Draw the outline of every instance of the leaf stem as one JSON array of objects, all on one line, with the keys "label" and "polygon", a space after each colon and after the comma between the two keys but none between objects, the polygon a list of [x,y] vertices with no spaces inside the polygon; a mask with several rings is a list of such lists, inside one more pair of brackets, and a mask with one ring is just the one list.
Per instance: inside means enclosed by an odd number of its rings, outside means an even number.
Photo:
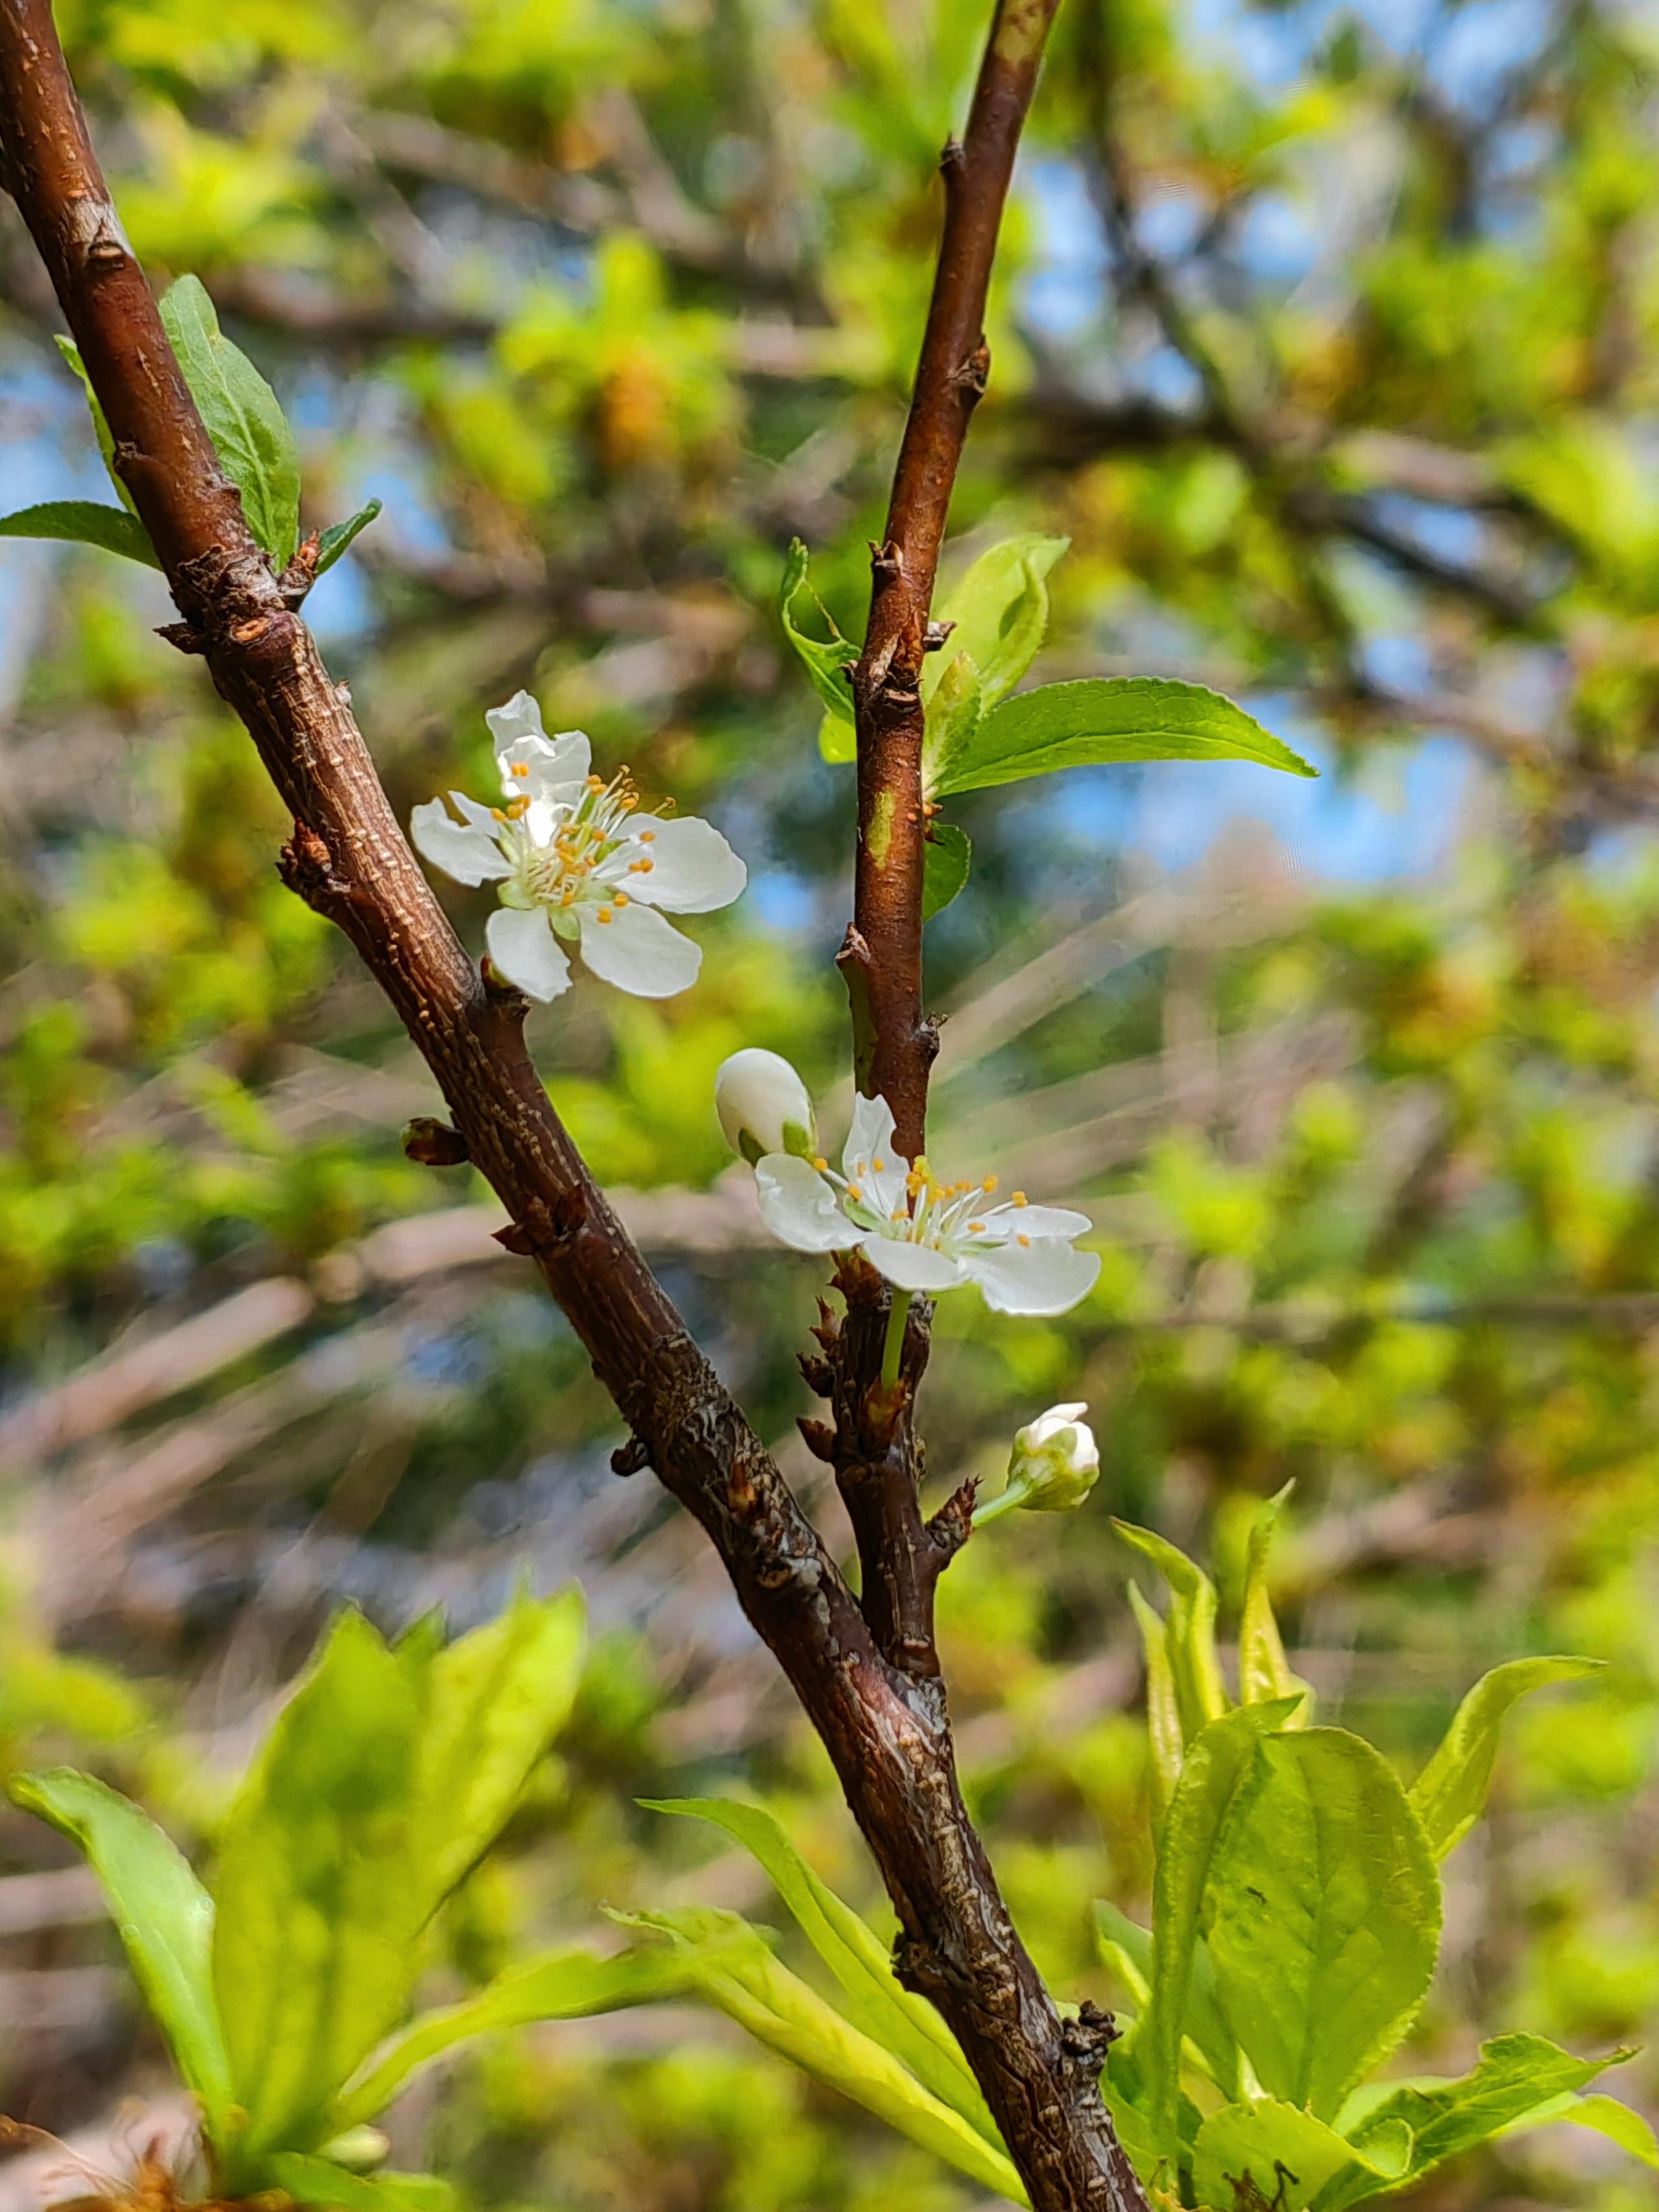
[{"label": "leaf stem", "polygon": [[912,1292],[896,1289],[893,1293],[887,1326],[880,1376],[881,1385],[885,1393],[896,1389],[908,1318],[912,1301]]}]

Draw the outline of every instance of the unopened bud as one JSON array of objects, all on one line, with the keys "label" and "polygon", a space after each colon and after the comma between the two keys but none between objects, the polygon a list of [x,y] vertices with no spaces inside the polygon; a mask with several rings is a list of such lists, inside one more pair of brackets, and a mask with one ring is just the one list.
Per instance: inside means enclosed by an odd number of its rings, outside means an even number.
[{"label": "unopened bud", "polygon": [[1085,1401],[1057,1405],[1018,1431],[1013,1442],[1006,1486],[1002,1492],[976,1510],[974,1525],[980,1526],[1015,1508],[1055,1512],[1074,1510],[1084,1503],[1097,1480],[1101,1464],[1092,1429],[1080,1417],[1087,1411]]},{"label": "unopened bud", "polygon": [[810,1158],[817,1153],[816,1124],[811,1098],[799,1073],[787,1060],[767,1049],[750,1048],[738,1051],[724,1061],[715,1078],[714,1094],[717,1114],[728,1144],[751,1164],[769,1153],[787,1152]]}]

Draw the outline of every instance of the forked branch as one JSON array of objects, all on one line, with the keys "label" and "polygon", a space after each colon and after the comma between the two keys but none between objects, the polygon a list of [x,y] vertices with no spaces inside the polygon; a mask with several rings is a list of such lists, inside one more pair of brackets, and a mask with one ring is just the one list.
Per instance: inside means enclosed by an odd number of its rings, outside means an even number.
[{"label": "forked branch", "polygon": [[[46,0],[0,0],[0,151],[6,179],[48,270],[113,438],[115,465],[158,553],[184,622],[180,641],[204,656],[216,687],[245,722],[295,825],[282,865],[291,888],[344,930],[401,1018],[438,1081],[460,1139],[511,1215],[501,1242],[533,1260],[574,1327],[630,1431],[623,1467],[649,1462],[714,1540],[748,1617],[776,1656],[824,1742],[900,1916],[902,1960],[956,2032],[1039,2212],[1128,2212],[1146,2203],[1098,2097],[1099,2039],[1063,2024],[1012,1927],[960,1798],[939,1684],[890,1663],[777,1468],[710,1368],[597,1187],[550,1103],[522,1042],[523,1000],[486,987],[430,891],[392,812],[349,706],[246,527],[237,495],[223,477],[100,173]],[[1001,164],[993,198],[1000,209],[1018,118],[1008,119],[1020,37],[1053,10],[1030,4],[1001,9],[975,115],[991,102],[980,137]],[[927,439],[915,459],[922,489],[895,507],[929,586],[944,508]],[[976,324],[990,251],[963,245],[969,272],[940,284]],[[947,240],[982,238],[988,187],[957,184]],[[906,614],[890,661],[908,669],[915,639]]]}]

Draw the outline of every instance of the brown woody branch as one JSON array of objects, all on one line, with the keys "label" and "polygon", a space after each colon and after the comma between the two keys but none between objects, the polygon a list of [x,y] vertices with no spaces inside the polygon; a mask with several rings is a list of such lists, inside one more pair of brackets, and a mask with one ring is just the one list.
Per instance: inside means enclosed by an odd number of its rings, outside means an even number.
[{"label": "brown woody branch", "polygon": [[[625,1464],[649,1462],[715,1542],[748,1617],[775,1654],[823,1741],[899,1913],[902,1971],[937,2004],[957,2035],[1038,2212],[1129,2212],[1146,2203],[1097,2094],[1103,2039],[1088,2023],[1063,2022],[1014,1932],[960,1798],[940,1685],[890,1664],[778,1469],[707,1363],[577,1154],[527,1056],[518,997],[485,989],[402,838],[349,708],[246,526],[237,495],[223,477],[103,183],[46,0],[0,0],[0,157],[111,426],[116,465],[162,562],[192,648],[248,728],[295,825],[282,865],[289,886],[344,930],[395,1007],[432,1070],[468,1152],[509,1211],[507,1248],[534,1258],[629,1427]],[[1035,52],[1021,80],[1017,41],[1047,26],[1048,3],[1001,7],[975,115],[1000,164],[998,207],[1012,154],[1010,100],[1023,112]],[[976,189],[947,234],[979,253],[988,202]],[[982,301],[988,244],[977,277],[951,278],[958,304]],[[933,554],[949,485],[927,477]]]},{"label": "brown woody branch", "polygon": [[882,544],[873,550],[872,603],[863,653],[853,674],[858,752],[858,838],[854,925],[840,957],[853,1002],[857,1084],[866,1095],[884,1097],[895,1115],[899,1152],[912,1160],[924,1149],[927,1076],[937,1049],[937,1030],[923,1012],[921,915],[924,864],[922,660],[932,642],[928,617],[951,494],[971,415],[985,387],[990,361],[981,326],[1004,203],[1057,0],[999,0],[963,140],[947,143],[942,161],[946,209],[932,299]]}]

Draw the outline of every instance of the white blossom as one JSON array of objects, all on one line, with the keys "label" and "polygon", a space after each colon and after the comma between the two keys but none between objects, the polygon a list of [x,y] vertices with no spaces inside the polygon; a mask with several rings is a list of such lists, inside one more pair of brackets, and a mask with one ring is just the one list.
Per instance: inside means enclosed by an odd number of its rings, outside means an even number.
[{"label": "white blossom", "polygon": [[636,793],[625,769],[607,782],[591,772],[590,741],[580,731],[546,736],[537,702],[523,690],[485,717],[493,734],[504,804],[489,808],[455,791],[448,794],[459,822],[438,799],[414,809],[410,827],[415,843],[426,860],[470,887],[495,882],[501,904],[486,925],[486,943],[492,964],[506,980],[537,1000],[551,1000],[569,987],[569,960],[563,943],[575,944],[591,973],[637,996],[665,997],[686,989],[700,972],[702,950],[665,920],[660,910],[697,914],[726,906],[743,891],[747,869],[716,829],[702,819],[639,813]]},{"label": "white blossom", "polygon": [[763,1156],[755,1168],[760,1207],[767,1224],[781,1241],[801,1251],[826,1252],[857,1248],[899,1290],[933,1294],[975,1283],[994,1310],[1029,1315],[1056,1315],[1075,1305],[1093,1285],[1102,1265],[1097,1255],[1075,1251],[1072,1240],[1091,1227],[1088,1217],[1070,1210],[1030,1204],[1019,1191],[1007,1203],[993,1200],[999,1180],[941,1184],[922,1158],[912,1166],[896,1152],[893,1115],[884,1099],[858,1098],[839,1176],[823,1158],[804,1158],[782,1151]]},{"label": "white blossom", "polygon": [[1083,1418],[1087,1409],[1085,1401],[1057,1404],[1015,1432],[1005,1490],[974,1515],[976,1527],[1014,1508],[1052,1511],[1071,1510],[1082,1504],[1094,1486],[1101,1469],[1098,1451],[1091,1428]]},{"label": "white blossom", "polygon": [[716,1112],[727,1143],[752,1164],[767,1153],[785,1152],[810,1157],[817,1152],[816,1123],[811,1097],[798,1072],[783,1056],[760,1048],[747,1048],[726,1058],[717,1073],[714,1088]]}]

